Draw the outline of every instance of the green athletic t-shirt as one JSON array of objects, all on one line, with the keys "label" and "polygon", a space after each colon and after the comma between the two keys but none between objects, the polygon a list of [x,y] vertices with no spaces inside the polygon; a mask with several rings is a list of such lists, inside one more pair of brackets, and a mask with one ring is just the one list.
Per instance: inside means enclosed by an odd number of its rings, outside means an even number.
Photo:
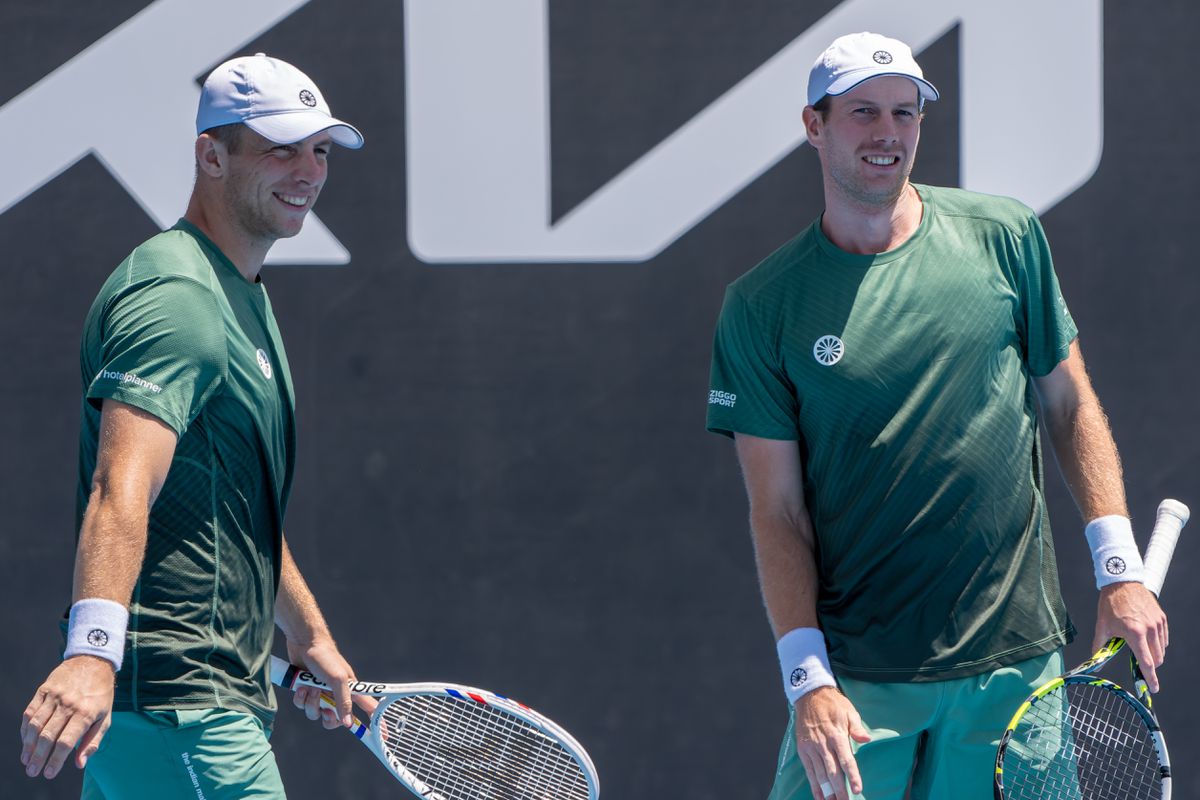
[{"label": "green athletic t-shirt", "polygon": [[267,664],[273,637],[283,518],[293,474],[294,406],[288,362],[264,286],[246,281],[231,262],[196,228],[184,221],[133,250],[106,281],[87,315],[81,349],[83,394],[76,524],[82,521],[95,468],[101,404],[107,398],[135,406],[158,417],[179,435],[168,477],[151,511],[144,563],[133,594],[124,664],[117,678],[115,710],[141,710],[216,707],[252,712],[270,724],[275,708]]},{"label": "green athletic t-shirt", "polygon": [[1066,358],[1077,331],[1060,293],[1043,230],[1032,211],[1016,201],[950,189],[916,186],[924,205],[921,224],[907,242],[880,255],[850,255],[831,243],[816,223],[729,286],[715,336],[708,414],[708,430],[799,442],[805,473],[804,496],[817,533],[818,613],[837,672],[854,678],[881,681],[940,680],[975,674],[1051,651],[1075,635],[1061,597],[1043,491],[1032,376],[1044,376]]}]

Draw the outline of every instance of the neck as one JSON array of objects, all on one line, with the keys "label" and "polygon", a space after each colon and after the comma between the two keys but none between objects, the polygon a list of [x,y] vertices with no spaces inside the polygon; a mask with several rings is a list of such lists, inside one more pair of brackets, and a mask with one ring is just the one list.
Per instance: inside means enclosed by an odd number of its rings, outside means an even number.
[{"label": "neck", "polygon": [[895,249],[908,240],[918,228],[922,218],[923,204],[915,189],[906,181],[897,198],[891,202],[876,206],[857,203],[829,190],[827,181],[825,194],[826,208],[821,220],[822,231],[839,248],[853,254],[873,255]]},{"label": "neck", "polygon": [[226,208],[221,202],[210,202],[198,188],[192,195],[183,218],[195,226],[208,237],[235,266],[248,283],[257,283],[257,279],[273,241],[262,242],[247,236],[228,214],[221,212]]}]

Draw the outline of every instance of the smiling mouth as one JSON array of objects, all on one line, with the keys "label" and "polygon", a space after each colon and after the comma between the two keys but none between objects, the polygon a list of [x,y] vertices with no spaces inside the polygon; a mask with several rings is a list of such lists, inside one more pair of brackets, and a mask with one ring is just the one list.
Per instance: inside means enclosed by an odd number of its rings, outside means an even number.
[{"label": "smiling mouth", "polygon": [[288,195],[275,193],[274,196],[286,204],[295,208],[304,208],[308,206],[310,199],[306,196],[302,196]]},{"label": "smiling mouth", "polygon": [[879,156],[873,155],[871,156],[865,156],[863,160],[873,165],[880,166],[891,166],[897,164],[900,160],[899,156],[895,155]]}]

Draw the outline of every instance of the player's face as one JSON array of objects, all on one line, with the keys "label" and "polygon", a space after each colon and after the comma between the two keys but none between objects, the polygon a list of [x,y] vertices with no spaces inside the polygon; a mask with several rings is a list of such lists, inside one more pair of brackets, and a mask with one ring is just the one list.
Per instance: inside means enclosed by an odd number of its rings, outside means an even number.
[{"label": "player's face", "polygon": [[321,132],[293,144],[277,144],[248,129],[243,132],[237,152],[229,156],[229,168],[224,186],[224,198],[235,220],[251,238],[260,241],[291,237],[299,233],[305,217],[315,202],[327,177],[328,166],[327,159],[333,142],[327,132]]},{"label": "player's face", "polygon": [[901,196],[914,163],[919,138],[920,116],[917,87],[910,79],[897,76],[883,76],[866,81],[843,95],[831,97],[829,111],[824,121],[814,112],[805,113],[810,143],[819,150],[827,186],[857,205],[876,207],[893,203]]}]

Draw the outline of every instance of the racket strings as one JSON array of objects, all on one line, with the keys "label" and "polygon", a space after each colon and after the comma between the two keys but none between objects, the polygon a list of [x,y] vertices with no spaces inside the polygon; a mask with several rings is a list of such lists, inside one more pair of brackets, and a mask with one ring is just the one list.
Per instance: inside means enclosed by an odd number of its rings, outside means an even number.
[{"label": "racket strings", "polygon": [[1101,685],[1068,683],[1037,700],[1018,723],[1004,757],[1005,798],[1013,800],[1159,800],[1163,797],[1159,755],[1146,722],[1125,697]]},{"label": "racket strings", "polygon": [[425,785],[417,791],[428,789],[446,800],[586,800],[590,796],[587,780],[580,765],[564,746],[528,722],[493,705],[441,695],[412,695],[393,700],[382,711],[380,736],[385,749],[409,773],[401,778]]}]

